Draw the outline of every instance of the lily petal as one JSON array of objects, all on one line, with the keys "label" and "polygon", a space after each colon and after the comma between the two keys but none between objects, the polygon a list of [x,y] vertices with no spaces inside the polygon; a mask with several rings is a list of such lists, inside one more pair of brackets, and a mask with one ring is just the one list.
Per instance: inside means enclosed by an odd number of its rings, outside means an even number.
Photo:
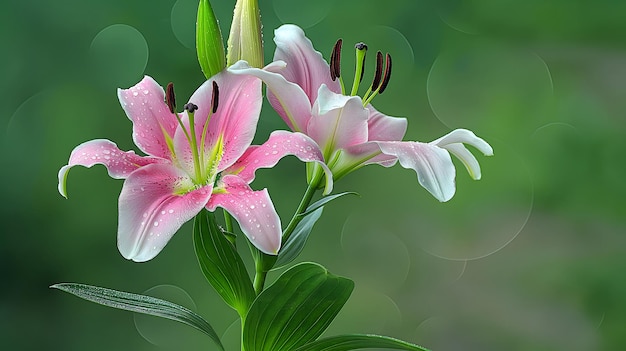
[{"label": "lily petal", "polygon": [[124,183],[119,199],[118,248],[123,257],[139,262],[148,261],[157,255],[181,226],[192,218],[204,207],[211,196],[212,185],[208,185],[193,191],[194,185],[183,170],[166,164],[153,164],[141,168],[130,175]]},{"label": "lily petal", "polygon": [[332,174],[324,162],[324,158],[317,144],[309,137],[301,133],[296,133],[278,130],[271,133],[269,139],[262,145],[249,147],[241,158],[230,167],[224,171],[224,174],[235,174],[249,184],[254,180],[256,170],[260,168],[269,168],[273,167],[284,157],[288,155],[293,155],[304,162],[317,162],[323,169],[326,175],[326,183],[324,195],[332,192]]},{"label": "lily petal", "polygon": [[332,91],[336,93],[341,93],[341,88],[339,82],[331,79],[329,66],[320,53],[314,49],[311,42],[300,27],[290,24],[285,24],[274,31],[275,36],[274,40],[276,44],[276,50],[274,56],[274,61],[283,61],[287,63],[287,68],[279,72],[289,81],[295,83],[301,87],[308,97],[312,105],[317,98],[319,88],[323,83]]},{"label": "lily petal", "polygon": [[309,122],[307,129],[307,134],[313,138],[321,147],[326,158],[331,155],[332,151],[363,143],[368,140],[368,111],[363,107],[361,98],[356,96],[347,96],[335,93],[330,90],[323,84],[319,90],[319,96],[313,107],[313,116]]},{"label": "lily petal", "polygon": [[457,129],[436,140],[430,143],[441,147],[445,147],[447,145],[457,143],[463,143],[471,145],[476,148],[486,156],[493,156],[493,150],[491,146],[484,140],[476,136],[472,131],[465,129]]},{"label": "lily petal", "polygon": [[67,197],[66,188],[66,180],[69,170],[74,166],[79,165],[89,168],[96,164],[100,164],[105,166],[110,177],[117,179],[125,179],[134,171],[143,166],[154,163],[161,163],[166,161],[162,159],[153,157],[144,157],[136,155],[134,151],[129,151],[125,152],[119,149],[116,144],[108,140],[102,139],[96,139],[78,145],[71,153],[68,164],[60,169],[58,173],[58,188],[59,192],[62,196]]},{"label": "lily petal", "polygon": [[383,114],[378,111],[370,104],[366,107],[369,112],[368,125],[368,141],[401,141],[405,135],[408,123],[406,118],[391,117]]},{"label": "lily petal", "polygon": [[412,169],[416,172],[419,183],[435,197],[442,202],[450,200],[453,196],[455,192],[455,168],[447,151],[435,145],[425,143],[413,142],[395,142],[379,142],[379,147],[384,154],[391,155],[397,157],[402,167],[408,169]]},{"label": "lily petal", "polygon": [[117,93],[121,104],[128,117],[133,123],[133,140],[140,150],[149,155],[155,156],[167,159],[171,159],[170,152],[167,145],[164,133],[168,134],[170,138],[173,137],[178,124],[177,120],[174,114],[170,112],[168,107],[164,101],[164,89],[152,78],[146,75],[139,83],[128,89],[118,89]]},{"label": "lily petal", "polygon": [[477,180],[481,180],[481,169],[479,164],[477,160],[473,154],[461,143],[454,143],[443,146],[443,148],[447,150],[458,158],[463,163],[472,179]]},{"label": "lily petal", "polygon": [[241,61],[236,64],[228,68],[229,72],[236,74],[252,75],[260,79],[266,84],[268,91],[268,99],[275,110],[287,124],[291,130],[304,133],[311,115],[311,102],[301,87],[294,83],[287,81],[279,72],[286,67],[283,61],[273,62],[262,69],[252,68],[245,63]]},{"label": "lily petal", "polygon": [[475,157],[464,145],[464,143],[471,145],[487,156],[493,155],[493,149],[487,142],[477,136],[471,131],[464,129],[457,129],[430,143],[446,149],[458,158],[463,163],[471,177],[476,180],[481,179],[481,171],[479,163]]},{"label": "lily petal", "polygon": [[397,157],[392,155],[387,155],[381,152],[379,142],[368,142],[352,146],[345,149],[340,158],[333,166],[332,170],[337,179],[338,173],[344,174],[366,165],[371,164],[378,164],[385,167],[392,167],[397,161]]},{"label": "lily petal", "polygon": [[206,207],[208,210],[213,211],[218,207],[222,207],[232,215],[238,222],[242,231],[256,248],[267,254],[276,255],[280,249],[281,243],[281,226],[280,219],[275,209],[266,189],[259,191],[253,191],[244,180],[237,176],[233,175],[225,175],[221,180],[219,185],[220,189],[211,197]]},{"label": "lily petal", "polygon": [[[205,155],[211,155],[216,147],[221,150],[221,157],[217,171],[221,171],[234,163],[245,151],[251,143],[255,134],[262,103],[261,80],[251,76],[233,74],[228,71],[222,71],[200,86],[191,97],[189,101],[199,107],[194,115],[197,143],[201,143],[203,132],[212,107],[213,89],[213,80],[217,83],[219,91],[219,102],[216,112],[212,114],[208,122],[208,126],[204,148]],[[191,152],[189,148],[189,142],[180,128],[176,133],[175,140],[177,155],[182,154],[185,159],[191,160]],[[185,113],[184,124],[188,125],[188,117]]]}]

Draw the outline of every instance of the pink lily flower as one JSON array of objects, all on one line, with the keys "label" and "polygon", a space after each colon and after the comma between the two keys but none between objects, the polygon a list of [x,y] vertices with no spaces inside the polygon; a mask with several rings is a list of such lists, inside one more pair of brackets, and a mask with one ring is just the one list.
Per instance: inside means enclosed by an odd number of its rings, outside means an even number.
[{"label": "pink lily flower", "polygon": [[419,183],[441,202],[450,200],[455,192],[455,171],[450,152],[463,162],[473,180],[481,178],[479,162],[463,144],[470,144],[486,155],[492,155],[493,151],[490,145],[469,130],[458,129],[430,143],[402,141],[407,127],[407,119],[387,116],[377,111],[370,103],[373,97],[385,90],[391,74],[391,57],[387,55],[386,68],[382,64],[382,54],[378,52],[376,78],[363,98],[357,95],[367,46],[361,43],[357,44],[357,69],[355,75],[355,83],[350,94],[345,94],[339,68],[341,41],[337,43],[333,52],[330,66],[316,50],[301,28],[294,25],[283,25],[275,31],[275,42],[277,46],[274,56],[274,62],[262,69],[240,67],[232,73],[253,75],[263,80],[268,89],[268,98],[272,106],[292,130],[306,134],[318,143],[335,180],[365,165],[374,164],[390,167],[399,161],[401,166],[416,171]]},{"label": "pink lily flower", "polygon": [[[175,113],[175,100],[171,83],[166,91],[148,76],[130,89],[118,89],[118,96],[122,107],[133,124],[133,139],[138,148],[149,156],[140,156],[131,151],[122,151],[111,141],[102,139],[85,142],[72,151],[68,164],[59,170],[59,192],[66,198],[65,181],[70,168],[77,165],[88,167],[98,164],[105,165],[111,178],[125,179],[119,199],[118,249],[125,258],[140,262],[149,260],[156,256],[180,227],[204,208],[213,211],[218,207],[225,209],[237,220],[243,232],[258,249],[269,254],[277,254],[281,244],[281,223],[266,189],[254,192],[248,184],[253,181],[256,169],[273,167],[283,156],[294,155],[304,162],[317,162],[323,164],[323,157],[316,143],[304,134],[276,130],[263,145],[251,146],[259,117],[262,102],[261,81],[254,77],[234,74],[230,71],[247,65],[242,61],[216,75],[199,87],[191,97],[183,112]],[[332,178],[327,167],[323,166],[327,173],[327,191],[332,188]]]}]

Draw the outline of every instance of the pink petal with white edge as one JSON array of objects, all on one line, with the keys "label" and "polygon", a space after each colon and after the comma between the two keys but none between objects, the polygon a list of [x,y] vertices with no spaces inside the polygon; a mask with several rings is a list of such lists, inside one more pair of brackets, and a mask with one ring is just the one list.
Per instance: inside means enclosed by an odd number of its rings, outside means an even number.
[{"label": "pink petal with white edge", "polygon": [[378,112],[371,104],[366,107],[369,112],[368,125],[368,141],[401,141],[405,134],[408,125],[406,118],[391,117]]},{"label": "pink petal with white edge", "polygon": [[212,184],[195,190],[194,186],[186,174],[181,170],[170,165],[154,164],[143,167],[131,174],[125,182],[119,198],[118,248],[123,257],[138,262],[148,261],[157,255],[181,226],[202,210],[211,196]]},{"label": "pink petal with white edge", "polygon": [[255,247],[267,254],[276,255],[280,249],[281,243],[281,226],[280,219],[275,209],[266,189],[259,191],[253,191],[244,180],[234,175],[225,175],[220,181],[218,190],[210,199],[207,205],[208,210],[213,211],[218,207],[222,207],[232,215],[238,222],[241,229]]},{"label": "pink petal with white edge", "polygon": [[397,157],[402,167],[408,169],[412,169],[416,172],[419,183],[435,197],[440,201],[444,202],[450,200],[453,196],[455,192],[455,169],[449,154],[447,151],[434,145],[416,142],[379,142],[380,149],[385,154]]},{"label": "pink petal with white edge", "polygon": [[319,96],[313,108],[313,116],[309,122],[306,134],[313,138],[320,146],[323,152],[325,157],[329,157],[333,151],[366,142],[368,137],[368,111],[363,107],[361,98],[356,96],[346,96],[332,92],[323,84],[319,90]]},{"label": "pink petal with white edge", "polygon": [[311,116],[311,102],[301,87],[294,83],[287,81],[280,73],[285,67],[285,63],[281,61],[274,62],[261,69],[249,67],[246,63],[241,61],[236,64],[228,68],[229,72],[236,74],[252,75],[260,79],[266,84],[268,91],[268,101],[289,127],[292,131],[304,132]]},{"label": "pink petal with white edge", "polygon": [[286,69],[279,72],[289,81],[298,84],[303,90],[309,98],[311,105],[317,99],[319,87],[324,84],[332,91],[336,93],[341,93],[341,88],[338,80],[334,81],[331,79],[329,66],[318,51],[315,50],[311,42],[300,27],[290,24],[285,24],[274,31],[275,36],[274,40],[276,44],[276,50],[274,56],[274,61],[283,61],[287,63]]},{"label": "pink petal with white edge", "polygon": [[62,196],[67,197],[65,182],[66,183],[67,174],[72,167],[78,165],[89,168],[96,164],[100,164],[105,166],[110,177],[117,179],[125,179],[133,172],[139,168],[148,164],[168,162],[167,160],[153,157],[144,157],[136,155],[134,151],[129,151],[125,152],[120,150],[115,143],[104,139],[98,139],[86,142],[79,145],[72,151],[67,165],[62,167],[58,174],[58,190]]},{"label": "pink petal with white edge", "polygon": [[397,158],[392,155],[387,155],[382,153],[378,142],[367,142],[346,148],[344,153],[342,155],[345,159],[344,163],[352,163],[360,165],[377,164],[387,167],[395,165]]},{"label": "pink petal with white edge", "polygon": [[140,150],[149,155],[155,156],[167,159],[171,159],[170,152],[165,141],[164,131],[172,138],[178,125],[176,117],[170,112],[168,107],[164,101],[164,90],[155,80],[145,75],[144,79],[134,86],[128,89],[118,89],[118,97],[122,106],[128,117],[133,123],[133,140]]},{"label": "pink petal with white edge", "polygon": [[295,133],[281,130],[272,132],[268,140],[263,144],[259,146],[251,146],[237,162],[223,172],[226,174],[235,174],[249,184],[254,180],[256,170],[260,168],[270,168],[274,166],[284,157],[288,155],[293,155],[304,162],[317,162],[323,169],[326,175],[325,195],[332,191],[332,174],[324,162],[324,159],[318,145],[309,137],[301,133]]},{"label": "pink petal with white edge", "polygon": [[[245,151],[250,145],[254,137],[260,113],[262,101],[261,86],[261,81],[255,77],[244,75],[233,74],[228,71],[222,71],[200,86],[191,97],[189,101],[198,106],[198,110],[194,112],[196,138],[198,143],[202,143],[202,135],[209,113],[212,109],[213,87],[213,81],[217,82],[219,93],[217,112],[211,114],[208,124],[204,149],[205,155],[209,154],[221,138],[223,148],[219,165],[217,170],[221,171],[234,163]],[[182,131],[177,131],[175,138],[176,155],[190,157],[189,143]],[[185,114],[185,124],[188,124],[188,119]]]}]

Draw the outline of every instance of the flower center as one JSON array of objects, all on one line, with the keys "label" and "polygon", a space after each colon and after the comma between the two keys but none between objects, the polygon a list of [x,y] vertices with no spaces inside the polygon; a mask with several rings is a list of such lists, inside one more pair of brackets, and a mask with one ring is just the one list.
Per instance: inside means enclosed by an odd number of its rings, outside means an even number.
[{"label": "flower center", "polygon": [[[193,103],[188,103],[183,107],[187,114],[189,123],[188,129],[184,124],[179,114],[175,112],[176,106],[173,84],[169,83],[166,90],[165,101],[170,111],[176,118],[180,126],[189,145],[190,150],[192,154],[193,165],[193,169],[190,176],[196,185],[203,186],[213,181],[216,176],[216,170],[223,153],[223,141],[220,135],[210,151],[206,152],[208,126],[212,116],[217,111],[219,99],[219,89],[217,83],[213,80],[211,105],[207,117],[202,126],[196,126],[195,113],[200,108]],[[163,131],[169,149],[172,155],[172,161],[180,166],[182,166],[177,157],[172,137]],[[195,127],[202,127],[201,131],[197,131]]]},{"label": "flower center", "polygon": [[[385,63],[383,66],[383,55],[381,51],[377,51],[376,60],[376,71],[372,83],[362,97],[363,102],[363,106],[367,106],[373,99],[377,95],[383,93],[387,86],[391,77],[392,60],[389,52],[385,56]],[[368,48],[366,44],[360,42],[355,45],[356,55],[356,61],[355,74],[350,94],[352,96],[356,96],[363,78],[363,74],[365,69],[365,63],[366,53]],[[342,39],[338,39],[331,54],[330,65],[330,75],[333,82],[338,78],[342,90],[342,94],[347,95],[341,73],[340,65],[341,57]]]}]

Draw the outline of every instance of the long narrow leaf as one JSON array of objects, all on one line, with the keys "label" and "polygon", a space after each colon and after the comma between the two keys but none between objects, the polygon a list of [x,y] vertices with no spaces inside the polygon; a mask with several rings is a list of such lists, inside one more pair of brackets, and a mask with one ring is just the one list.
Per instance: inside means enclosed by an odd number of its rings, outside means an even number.
[{"label": "long narrow leaf", "polygon": [[308,206],[306,210],[301,216],[305,216],[318,209],[330,202],[340,197],[342,197],[346,195],[359,195],[358,193],[354,192],[342,192],[344,193],[340,193],[332,195],[326,196],[322,198],[314,203]]},{"label": "long narrow leaf", "polygon": [[100,304],[105,306],[128,311],[156,316],[180,322],[196,329],[206,334],[219,346],[220,350],[225,350],[217,334],[212,327],[203,317],[188,309],[168,301],[148,296],[114,290],[106,288],[74,283],[58,283],[50,287],[61,290],[86,300]]},{"label": "long narrow leaf", "polygon": [[351,280],[330,274],[324,267],[313,263],[302,263],[291,268],[281,275],[274,284],[261,293],[254,302],[245,320],[243,328],[243,343],[245,350],[262,351],[291,351],[312,341],[319,337],[337,315],[351,294],[354,284]]},{"label": "long narrow leaf", "polygon": [[193,237],[195,250],[202,272],[224,301],[238,312],[240,316],[244,317],[256,296],[249,276],[242,260],[235,248],[218,226],[212,213],[204,211],[197,215],[194,222]]},{"label": "long narrow leaf", "polygon": [[321,339],[292,350],[293,351],[345,351],[370,348],[377,348],[412,351],[430,351],[420,346],[397,339],[383,336],[367,334],[351,334],[349,335],[339,335]]},{"label": "long narrow leaf", "polygon": [[314,225],[321,216],[323,211],[323,207],[320,207],[305,216],[298,224],[289,238],[281,249],[273,269],[279,269],[290,263],[301,253],[312,230]]}]

